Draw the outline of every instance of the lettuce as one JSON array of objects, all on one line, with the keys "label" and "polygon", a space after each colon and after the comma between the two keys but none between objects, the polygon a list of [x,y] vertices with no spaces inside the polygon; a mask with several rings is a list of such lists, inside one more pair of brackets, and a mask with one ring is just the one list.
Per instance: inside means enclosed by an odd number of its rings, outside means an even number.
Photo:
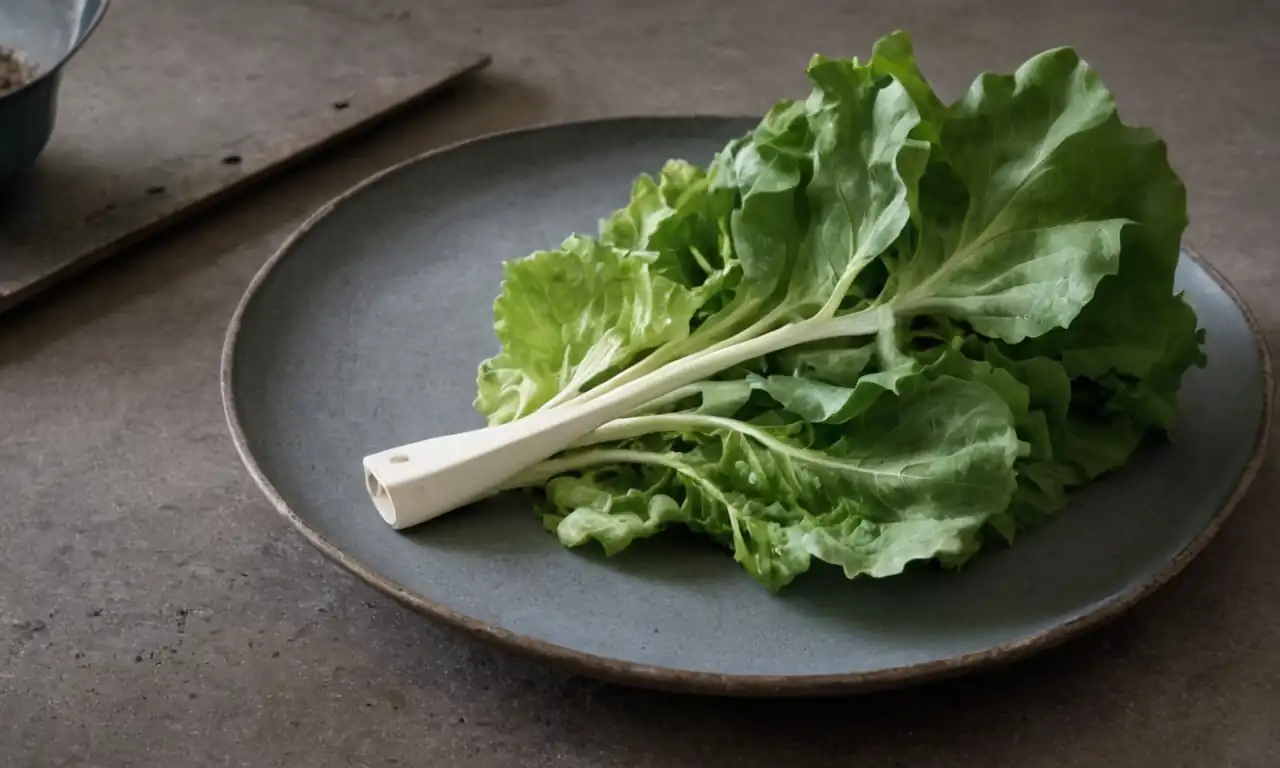
[{"label": "lettuce", "polygon": [[671,526],[687,527],[726,547],[751,575],[775,591],[819,561],[836,565],[849,577],[888,577],[921,560],[958,568],[987,542],[1008,541],[1062,509],[1068,490],[1124,465],[1145,437],[1163,434],[1171,425],[1183,374],[1205,360],[1195,314],[1172,287],[1187,210],[1184,190],[1155,134],[1120,122],[1113,98],[1093,70],[1066,47],[1039,54],[1010,75],[983,73],[956,103],[944,105],[918,68],[906,33],[879,40],[868,63],[816,56],[806,70],[814,89],[806,100],[777,103],[751,132],[732,141],[703,167],[679,159],[634,183],[630,204],[601,221],[599,232],[507,264],[494,318],[502,352],[480,365],[476,406],[494,427],[548,411],[582,414],[590,430],[568,448],[502,484],[535,492],[545,523],[567,547],[596,542],[610,555]]}]

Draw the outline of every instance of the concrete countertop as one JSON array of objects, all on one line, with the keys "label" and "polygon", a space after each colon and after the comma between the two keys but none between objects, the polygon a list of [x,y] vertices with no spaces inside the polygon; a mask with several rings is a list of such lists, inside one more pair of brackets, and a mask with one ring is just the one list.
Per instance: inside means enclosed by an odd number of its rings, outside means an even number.
[{"label": "concrete countertop", "polygon": [[[912,30],[926,70],[946,97],[954,96],[981,68],[1009,69],[1043,48],[1070,43],[1102,71],[1128,121],[1153,125],[1166,139],[1191,192],[1191,242],[1242,291],[1275,348],[1280,321],[1276,244],[1280,237],[1280,43],[1280,6],[1267,0],[1055,3],[1012,0],[902,0],[892,3],[754,0],[647,3],[535,0],[314,1],[352,18],[412,8],[414,23],[457,30],[458,40],[494,54],[493,68],[465,88],[396,124],[0,319],[0,766],[506,766],[901,766],[1127,766],[1264,768],[1280,765],[1280,560],[1280,521],[1266,499],[1280,481],[1273,450],[1252,493],[1211,546],[1185,573],[1121,621],[1062,649],[998,672],[906,692],[833,701],[743,702],[660,695],[599,684],[489,648],[412,615],[328,564],[270,509],[241,467],[223,424],[216,373],[225,324],[250,277],[299,221],[330,197],[385,164],[459,138],[536,122],[623,113],[758,112],[778,97],[802,94],[801,70],[810,53],[866,54],[875,37],[896,27]],[[83,59],[118,55],[103,37]]]}]

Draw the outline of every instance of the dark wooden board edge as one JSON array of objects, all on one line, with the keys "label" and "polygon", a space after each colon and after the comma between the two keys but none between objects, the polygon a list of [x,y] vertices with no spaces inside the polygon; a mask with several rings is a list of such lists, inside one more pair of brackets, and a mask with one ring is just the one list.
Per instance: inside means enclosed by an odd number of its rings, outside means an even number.
[{"label": "dark wooden board edge", "polygon": [[491,55],[484,53],[463,53],[454,72],[370,113],[367,117],[313,141],[299,145],[296,150],[241,176],[229,184],[192,200],[144,226],[137,228],[86,252],[69,257],[52,266],[44,273],[9,292],[0,294],[0,314],[13,309],[52,287],[169,229],[268,181],[277,175],[301,164],[398,116],[486,68],[492,61]]}]

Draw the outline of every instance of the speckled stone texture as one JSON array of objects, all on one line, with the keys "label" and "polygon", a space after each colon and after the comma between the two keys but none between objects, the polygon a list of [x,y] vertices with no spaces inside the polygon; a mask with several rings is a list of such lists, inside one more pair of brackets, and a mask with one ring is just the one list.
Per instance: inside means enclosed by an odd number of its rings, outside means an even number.
[{"label": "speckled stone texture", "polygon": [[[800,70],[811,52],[864,53],[877,35],[896,27],[910,28],[939,90],[953,97],[980,68],[1009,68],[1043,48],[1069,42],[1102,71],[1129,120],[1157,126],[1190,188],[1193,244],[1232,280],[1258,315],[1273,347],[1280,338],[1277,265],[1280,115],[1273,74],[1280,69],[1280,6],[1267,2],[1071,2],[901,0],[879,5],[812,0],[664,3],[510,0],[323,2],[359,23],[365,17],[412,8],[413,24],[455,29],[459,41],[494,53],[493,68],[443,102],[73,283],[0,322],[0,766],[566,766],[571,768],[784,765],[883,768],[1127,766],[1269,768],[1280,764],[1280,622],[1273,608],[1280,583],[1280,523],[1266,499],[1280,481],[1273,452],[1252,493],[1206,552],[1183,575],[1117,624],[1043,657],[994,673],[901,693],[828,701],[724,701],[660,695],[602,685],[497,651],[421,620],[335,569],[274,515],[238,463],[222,420],[216,368],[225,324],[251,275],[298,222],[327,199],[379,167],[457,138],[537,122],[608,114],[759,111],[775,98],[801,92]],[[145,52],[110,47],[105,37],[85,53],[85,65],[146,66]]]}]

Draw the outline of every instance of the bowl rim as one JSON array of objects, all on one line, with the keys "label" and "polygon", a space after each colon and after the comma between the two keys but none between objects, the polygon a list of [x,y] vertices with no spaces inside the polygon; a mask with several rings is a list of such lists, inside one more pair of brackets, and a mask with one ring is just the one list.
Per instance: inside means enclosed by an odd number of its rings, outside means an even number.
[{"label": "bowl rim", "polygon": [[[74,57],[85,43],[94,33],[101,23],[110,5],[113,0],[89,0],[98,4],[96,10],[89,19],[88,24],[54,65],[44,70],[37,71],[36,76],[15,89],[0,94],[0,103],[18,96],[18,95],[40,86],[44,82],[59,75],[64,66]],[[83,15],[80,20],[83,24]]]},{"label": "bowl rim", "polygon": [[296,245],[330,214],[371,187],[436,156],[488,140],[575,126],[639,121],[754,120],[759,116],[690,113],[662,115],[629,115],[583,120],[559,120],[487,133],[440,146],[380,170],[322,205],[291,233],[255,274],[236,308],[224,338],[220,382],[224,413],[235,447],[248,472],[275,510],[328,558],[365,583],[416,612],[519,654],[551,662],[587,677],[638,687],[676,692],[732,696],[819,696],[861,693],[928,682],[1017,661],[1057,646],[1116,619],[1178,575],[1205,547],[1245,496],[1265,457],[1273,414],[1274,378],[1271,355],[1257,318],[1226,278],[1184,241],[1180,249],[1221,288],[1243,315],[1253,338],[1262,376],[1262,408],[1253,447],[1232,492],[1199,533],[1153,575],[1092,608],[1088,613],[1031,635],[974,652],[943,659],[870,671],[813,675],[750,675],[694,671],[609,658],[514,632],[426,598],[381,575],[348,554],[302,520],[270,482],[250,451],[237,406],[234,384],[235,357],[244,315],[276,268],[295,251]]}]

